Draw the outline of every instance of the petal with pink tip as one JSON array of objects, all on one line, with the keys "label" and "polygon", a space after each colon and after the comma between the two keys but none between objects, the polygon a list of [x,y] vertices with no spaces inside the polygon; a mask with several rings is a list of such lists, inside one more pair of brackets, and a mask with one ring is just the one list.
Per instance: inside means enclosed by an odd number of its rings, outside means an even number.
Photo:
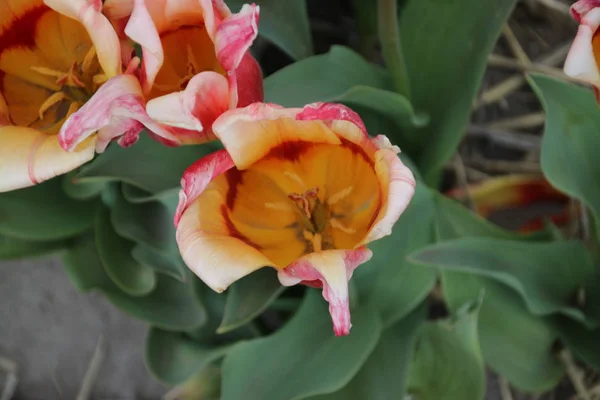
[{"label": "petal with pink tip", "polygon": [[163,124],[196,132],[195,137],[185,139],[188,144],[192,138],[194,143],[200,143],[215,139],[211,127],[216,118],[228,109],[229,97],[229,91],[227,81],[222,75],[209,71],[195,75],[190,81],[184,91],[171,93],[151,100],[147,103],[146,110],[149,116],[154,120]]},{"label": "petal with pink tip", "polygon": [[579,26],[577,34],[565,61],[564,72],[568,75],[588,82],[595,86],[600,86],[600,73],[594,52],[594,47],[593,42],[595,33],[600,25],[600,8],[594,8],[583,17]]},{"label": "petal with pink tip", "polygon": [[348,288],[348,282],[357,266],[371,259],[372,253],[369,249],[363,247],[355,250],[329,250],[305,255],[285,268],[278,271],[279,281],[285,286],[291,286],[306,281],[321,281],[323,285],[323,296],[329,303],[329,309],[332,319],[336,336],[348,335],[351,327]]},{"label": "petal with pink tip", "polygon": [[149,118],[145,110],[143,98],[138,80],[133,75],[120,75],[109,80],[96,92],[88,102],[75,113],[71,115],[63,125],[59,133],[59,140],[62,147],[70,152],[80,143],[95,132],[99,133],[96,146],[98,152],[102,152],[111,140],[126,134],[130,137],[140,131],[143,125],[157,134],[171,140],[178,140]]},{"label": "petal with pink tip", "polygon": [[570,11],[572,16],[577,22],[581,22],[581,20],[588,12],[597,7],[600,7],[600,0],[579,0],[571,6]]},{"label": "petal with pink tip", "polygon": [[5,126],[0,128],[0,187],[0,192],[8,191],[31,186],[72,170],[92,159],[94,155],[95,140],[91,139],[83,143],[72,152],[67,152],[60,147],[57,137],[27,127]]},{"label": "petal with pink tip", "polygon": [[301,141],[305,142],[339,144],[341,140],[321,121],[316,120],[308,121],[297,121],[295,118],[300,109],[286,108],[271,104],[256,103],[241,109],[231,110],[219,117],[213,125],[213,132],[222,142],[234,161],[237,169],[244,169],[261,159],[272,150],[287,142],[294,142]]},{"label": "petal with pink tip", "polygon": [[239,13],[230,15],[218,25],[214,39],[217,59],[223,68],[227,71],[233,71],[240,65],[242,58],[246,53],[255,39],[258,33],[258,29],[259,7],[254,4],[245,4],[242,8]]},{"label": "petal with pink tip", "polygon": [[102,13],[102,0],[43,0],[47,5],[58,12],[81,22],[86,29],[95,47],[98,59],[103,70],[107,77],[111,78],[121,73],[121,49],[118,37],[114,29],[108,20]]},{"label": "petal with pink tip", "polygon": [[394,146],[385,137],[379,136],[372,140],[379,148],[375,154],[375,170],[381,186],[383,203],[374,223],[366,237],[359,245],[363,245],[391,234],[392,228],[410,202],[414,194],[416,184],[412,173],[402,162],[397,155],[398,148]]},{"label": "petal with pink tip", "polygon": [[231,89],[232,95],[237,94],[237,103],[236,107],[244,107],[256,102],[262,102],[264,97],[262,71],[258,63],[248,51],[235,71],[236,82],[237,90]]},{"label": "petal with pink tip", "polygon": [[233,161],[227,151],[223,150],[219,150],[207,156],[202,158],[187,168],[183,175],[181,182],[182,188],[179,193],[179,203],[175,214],[174,223],[177,228],[182,214],[187,208],[206,188],[213,179],[226,171],[234,167]]}]

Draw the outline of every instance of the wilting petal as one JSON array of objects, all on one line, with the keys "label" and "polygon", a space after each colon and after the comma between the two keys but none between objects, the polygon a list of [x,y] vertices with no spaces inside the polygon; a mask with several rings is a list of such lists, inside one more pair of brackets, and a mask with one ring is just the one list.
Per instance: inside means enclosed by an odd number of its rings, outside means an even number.
[{"label": "wilting petal", "polygon": [[366,238],[360,244],[365,244],[391,234],[392,228],[402,213],[408,205],[414,194],[416,184],[412,173],[402,162],[397,156],[398,148],[394,146],[383,136],[379,136],[372,140],[379,148],[375,154],[375,170],[381,186],[383,203],[372,227]]},{"label": "wilting petal", "polygon": [[358,266],[371,258],[372,252],[364,247],[354,250],[329,250],[305,255],[285,268],[278,271],[279,281],[285,286],[291,286],[306,281],[321,281],[323,285],[323,296],[329,303],[329,309],[332,319],[336,336],[348,335],[351,327],[348,288],[348,282],[353,272]]},{"label": "wilting petal", "polygon": [[[210,287],[217,292],[222,292],[232,283],[246,275],[258,269],[273,263],[259,251],[233,232],[234,228],[228,218],[227,213],[223,206],[224,200],[217,191],[211,191],[203,194],[201,203],[198,197],[215,177],[233,166],[231,159],[225,151],[220,151],[201,160],[188,169],[182,181],[183,188],[180,194],[180,201],[175,219],[177,227],[177,242],[183,259],[191,270]],[[200,214],[202,218],[202,225],[198,223]]]},{"label": "wilting petal", "polygon": [[221,75],[210,70],[197,75],[191,79],[184,91],[169,94],[150,100],[146,108],[148,115],[154,120],[163,124],[196,132],[196,137],[188,138],[187,143],[191,142],[200,143],[215,139],[211,129],[212,124],[217,117],[228,109],[229,97],[227,80]]},{"label": "wilting petal", "polygon": [[[567,75],[586,81],[597,87],[600,86],[600,74],[597,59],[600,59],[600,42],[597,41],[595,34],[600,24],[600,8],[594,8],[584,15],[579,26],[577,34],[565,61],[564,70]],[[598,51],[598,55],[594,54]]]},{"label": "wilting petal", "polygon": [[577,22],[581,22],[582,19],[588,12],[597,7],[600,7],[600,0],[579,0],[571,6],[570,12],[572,16]]},{"label": "wilting petal", "polygon": [[174,222],[177,228],[182,214],[191,203],[205,190],[208,185],[214,178],[228,170],[234,166],[233,161],[229,155],[224,149],[213,153],[197,161],[189,167],[185,171],[181,181],[182,188],[179,193],[179,203],[176,212]]},{"label": "wilting petal", "polygon": [[80,143],[98,130],[97,152],[102,152],[111,140],[125,134],[130,136],[138,133],[145,126],[156,134],[171,140],[177,139],[149,118],[145,110],[143,97],[139,83],[133,75],[121,75],[111,79],[104,84],[80,110],[70,116],[61,129],[59,135],[60,145],[71,152]]},{"label": "wilting petal", "polygon": [[221,140],[233,159],[238,169],[244,169],[266,155],[273,149],[287,142],[306,141],[304,142],[339,144],[341,140],[321,121],[296,121],[295,118],[300,109],[286,109],[270,104],[256,103],[242,109],[231,110],[216,120],[213,126],[213,132]]},{"label": "wilting petal", "polygon": [[0,128],[0,192],[12,190],[34,185],[74,169],[92,159],[94,155],[94,138],[83,143],[72,152],[67,152],[59,146],[58,138],[54,135],[49,135],[27,127],[5,126]]},{"label": "wilting petal", "polygon": [[108,79],[117,75],[121,72],[121,50],[119,40],[117,35],[109,21],[102,13],[102,0],[43,0],[48,6],[61,13],[80,22],[86,29],[96,49],[98,59]]}]

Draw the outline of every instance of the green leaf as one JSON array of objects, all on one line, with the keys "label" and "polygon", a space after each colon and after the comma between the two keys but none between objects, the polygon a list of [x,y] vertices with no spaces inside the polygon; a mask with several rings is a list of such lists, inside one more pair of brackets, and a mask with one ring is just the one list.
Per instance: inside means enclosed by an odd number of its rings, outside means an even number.
[{"label": "green leaf", "polygon": [[487,364],[496,372],[503,376],[516,387],[524,391],[543,392],[555,386],[560,380],[563,374],[562,365],[553,354],[553,346],[557,338],[556,333],[546,319],[529,314],[524,303],[514,291],[493,280],[465,273],[443,271],[442,276],[443,292],[449,309],[455,312],[466,302],[472,301],[484,290],[484,296],[479,315],[479,337],[482,353]]},{"label": "green leaf", "polygon": [[132,250],[131,255],[138,263],[154,270],[155,272],[167,275],[184,283],[188,275],[186,266],[178,253],[174,254],[170,254],[153,249],[142,244],[137,244]]},{"label": "green leaf", "polygon": [[67,274],[71,281],[78,290],[84,291],[88,291],[92,289],[101,289],[114,286],[110,278],[107,274],[105,270],[97,250],[94,231],[92,230],[76,238],[70,246],[62,258],[64,267]]},{"label": "green leaf", "polygon": [[414,395],[420,400],[436,400],[440,399],[455,400],[479,400],[484,398],[485,390],[485,368],[479,345],[477,329],[479,303],[471,304],[457,312],[456,320],[441,320],[424,324],[417,338],[413,363],[411,367],[409,378],[409,392]]},{"label": "green leaf", "polygon": [[404,399],[406,392],[406,382],[412,357],[414,343],[418,329],[426,318],[427,305],[423,303],[405,318],[397,322],[388,329],[384,330],[376,347],[355,377],[341,390],[332,394],[313,397],[309,400],[377,400]]},{"label": "green leaf", "polygon": [[120,194],[117,198],[111,210],[111,220],[116,232],[121,236],[159,251],[166,252],[177,252],[177,245],[175,239],[175,229],[173,221],[174,211],[161,202],[156,201],[140,203],[130,203]]},{"label": "green leaf", "polygon": [[33,241],[16,238],[0,234],[0,260],[11,260],[36,257],[63,250],[67,247],[68,242],[64,240],[44,241]]},{"label": "green leaf", "polygon": [[590,365],[595,371],[600,371],[600,343],[598,339],[600,334],[600,328],[590,329],[583,325],[567,318],[558,318],[555,322],[555,326],[559,334],[561,339],[574,354],[579,359]]},{"label": "green leaf", "polygon": [[126,149],[112,144],[101,156],[96,158],[90,163],[83,167],[77,177],[80,182],[107,181],[123,181],[151,193],[157,193],[172,189],[179,188],[181,178],[185,169],[197,160],[219,148],[218,144],[214,142],[201,145],[190,145],[178,147],[171,147],[165,146],[153,140],[146,134],[142,133],[138,142],[133,146]]},{"label": "green leaf", "polygon": [[77,171],[72,171],[62,177],[62,187],[65,193],[70,197],[76,200],[85,200],[94,198],[99,196],[106,186],[106,182],[80,182],[76,177]]},{"label": "green leaf", "polygon": [[318,101],[335,101],[356,85],[370,86],[375,88],[384,89],[389,87],[389,80],[386,72],[379,67],[369,63],[356,53],[346,47],[338,46],[333,46],[327,54],[313,56],[286,67],[267,77],[264,81],[265,97],[266,101],[289,107],[301,107],[307,104]]},{"label": "green leaf", "polygon": [[98,253],[106,271],[110,277],[119,288],[128,294],[134,296],[142,296],[147,294],[153,290],[156,284],[156,277],[154,271],[150,268],[137,262],[132,256],[132,250],[136,244],[118,235],[111,224],[109,209],[104,207],[97,214],[95,225],[95,231]]},{"label": "green leaf", "polygon": [[231,346],[209,346],[196,342],[179,332],[170,332],[151,327],[146,339],[145,350],[145,361],[148,369],[156,379],[169,385],[176,385],[185,381],[193,375],[201,371],[215,361],[224,356]]},{"label": "green leaf", "polygon": [[211,365],[204,368],[200,371],[194,374],[183,383],[170,390],[165,396],[164,399],[179,400],[220,400],[221,386],[221,368],[215,365]]},{"label": "green leaf", "polygon": [[578,291],[589,281],[594,279],[595,273],[591,256],[583,245],[577,242],[531,243],[483,238],[465,238],[440,243],[420,249],[409,256],[412,260],[452,271],[467,272],[492,278],[507,285],[515,290],[523,297],[532,313],[538,315],[546,315],[554,313],[561,313],[581,321],[586,320],[582,310],[571,305]]},{"label": "green leaf", "polygon": [[225,333],[237,328],[249,322],[257,316],[265,309],[282,293],[285,288],[280,284],[275,271],[270,268],[264,268],[249,275],[238,281],[229,288],[227,292],[227,298],[221,323],[217,330],[217,333]]},{"label": "green leaf", "polygon": [[560,190],[585,202],[593,211],[597,220],[600,216],[600,186],[597,181],[600,174],[600,162],[595,151],[600,145],[600,138],[598,134],[600,127],[600,112],[591,90],[541,75],[530,75],[529,82],[543,104],[546,114],[546,121],[542,144],[541,161],[541,167],[547,179]]},{"label": "green leaf", "polygon": [[0,194],[0,234],[27,240],[46,241],[67,238],[83,232],[91,227],[98,202],[94,201],[77,201],[67,196],[62,189],[61,177],[27,188],[8,192]]},{"label": "green leaf", "polygon": [[141,297],[128,295],[115,286],[103,289],[103,292],[111,303],[125,312],[158,328],[170,331],[182,331],[195,329],[204,324],[207,318],[205,309],[194,294],[190,283],[185,284],[164,275],[158,275],[156,288],[147,295]]},{"label": "green leaf", "polygon": [[139,188],[135,186],[124,183],[122,185],[122,193],[124,197],[128,202],[137,204],[138,203],[142,203],[156,201],[163,201],[163,199],[170,199],[174,197],[177,198],[180,189],[181,188],[177,187],[160,192],[156,193],[152,193]]},{"label": "green leaf", "polygon": [[[260,6],[259,30],[259,34],[275,44],[291,57],[294,59],[301,59],[310,56],[313,52],[310,28],[306,5],[306,0],[289,0],[285,1],[271,0],[255,0],[253,2]],[[225,0],[233,12],[238,12],[243,4],[248,3],[244,0]]]},{"label": "green leaf", "polygon": [[373,257],[369,262],[355,271],[355,279],[359,292],[359,297],[378,310],[386,327],[401,319],[413,310],[427,295],[434,286],[436,279],[436,270],[406,261],[406,256],[412,251],[432,242],[434,238],[434,203],[430,191],[421,183],[417,183],[416,193],[408,208],[402,215],[393,230],[391,235],[370,244],[369,248],[373,251]]},{"label": "green leaf", "polygon": [[452,156],[462,138],[469,121],[472,105],[482,80],[488,58],[499,35],[501,29],[517,0],[456,0],[450,1],[428,0],[407,0],[401,11],[399,25],[403,51],[410,83],[411,94],[410,99],[415,109],[427,113],[431,119],[431,124],[419,132],[421,147],[417,161],[421,171],[428,182],[434,181],[446,163]]},{"label": "green leaf", "polygon": [[222,400],[254,399],[287,400],[301,399],[315,395],[329,393],[341,388],[355,375],[374,348],[380,335],[381,325],[375,311],[369,308],[359,308],[352,311],[353,328],[349,336],[336,338],[333,333],[331,319],[325,303],[317,291],[310,290],[297,314],[280,330],[268,337],[239,344],[232,348],[226,357],[223,366],[223,387]]}]

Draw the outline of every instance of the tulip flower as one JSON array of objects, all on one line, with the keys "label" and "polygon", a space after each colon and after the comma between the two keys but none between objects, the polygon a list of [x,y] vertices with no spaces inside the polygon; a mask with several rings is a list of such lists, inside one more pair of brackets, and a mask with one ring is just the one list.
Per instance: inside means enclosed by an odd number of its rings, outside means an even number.
[{"label": "tulip flower", "polygon": [[382,135],[371,139],[358,115],[345,106],[325,103],[312,104],[300,109],[287,109],[271,104],[255,103],[245,108],[228,111],[214,122],[213,131],[226,148],[198,161],[186,170],[182,179],[179,204],[175,217],[179,249],[188,267],[213,290],[221,292],[238,279],[264,266],[276,267],[280,282],[287,286],[301,283],[323,288],[323,296],[328,301],[336,335],[347,335],[351,327],[348,292],[348,281],[356,267],[369,260],[372,254],[366,244],[391,233],[391,229],[413,196],[415,184],[413,176],[397,156],[399,150]]},{"label": "tulip flower", "polygon": [[598,28],[600,25],[600,0],[579,0],[571,6],[571,14],[576,21],[580,24],[574,41],[566,59],[564,67],[564,72],[569,76],[583,80],[593,85],[594,92],[598,101],[600,102],[600,71],[599,67],[600,55],[600,35],[598,35]]},{"label": "tulip flower", "polygon": [[[141,102],[143,98],[140,85],[133,75],[123,74],[119,40],[109,21],[102,13],[102,4],[99,0],[28,0],[0,0],[0,102],[0,192],[30,186],[76,168],[93,158],[95,148],[102,149],[112,139],[122,136],[121,144],[126,145],[135,141],[143,123],[155,125],[147,116]],[[58,136],[59,131],[69,125],[75,129],[62,138]],[[72,118],[77,110],[82,111],[83,124]],[[99,137],[87,137],[99,130]],[[65,152],[61,145],[74,151]],[[136,68],[134,59],[130,68]]]},{"label": "tulip flower", "polygon": [[211,129],[212,124],[218,116],[229,109],[263,100],[262,77],[260,67],[248,51],[257,34],[259,7],[255,5],[244,5],[239,13],[233,15],[222,0],[106,0],[105,5],[106,13],[117,28],[122,27],[123,34],[142,47],[142,64],[141,83],[148,102],[146,109],[151,118],[160,123],[177,138],[172,144],[200,143],[215,139]]}]

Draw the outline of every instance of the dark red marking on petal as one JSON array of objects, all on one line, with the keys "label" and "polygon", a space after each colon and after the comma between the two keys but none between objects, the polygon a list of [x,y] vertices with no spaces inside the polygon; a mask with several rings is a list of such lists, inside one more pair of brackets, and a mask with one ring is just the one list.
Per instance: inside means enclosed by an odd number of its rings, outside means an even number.
[{"label": "dark red marking on petal", "polygon": [[11,22],[0,35],[0,53],[7,49],[15,47],[35,47],[35,33],[38,20],[47,12],[51,9],[45,5],[42,4],[33,8],[32,8]]},{"label": "dark red marking on petal", "polygon": [[288,141],[281,143],[270,150],[265,156],[265,158],[270,158],[270,157],[292,161],[298,161],[300,157],[313,147],[315,144],[311,142],[302,141],[298,140]]},{"label": "dark red marking on petal", "polygon": [[342,138],[340,138],[341,142],[341,146],[342,146],[349,149],[350,150],[355,154],[363,158],[364,161],[368,164],[372,166],[374,165],[374,161],[372,157],[368,154],[364,148],[357,144],[346,139]]},{"label": "dark red marking on petal", "polygon": [[235,204],[235,200],[237,196],[237,189],[239,184],[243,183],[243,172],[234,167],[225,172],[225,176],[229,185],[226,197],[226,204],[229,210],[233,210]]},{"label": "dark red marking on petal", "polygon": [[240,232],[238,230],[230,218],[228,209],[226,205],[221,205],[220,210],[224,220],[228,232],[227,232],[229,236],[237,239],[254,248],[258,250],[261,248],[254,243],[248,238]]}]

